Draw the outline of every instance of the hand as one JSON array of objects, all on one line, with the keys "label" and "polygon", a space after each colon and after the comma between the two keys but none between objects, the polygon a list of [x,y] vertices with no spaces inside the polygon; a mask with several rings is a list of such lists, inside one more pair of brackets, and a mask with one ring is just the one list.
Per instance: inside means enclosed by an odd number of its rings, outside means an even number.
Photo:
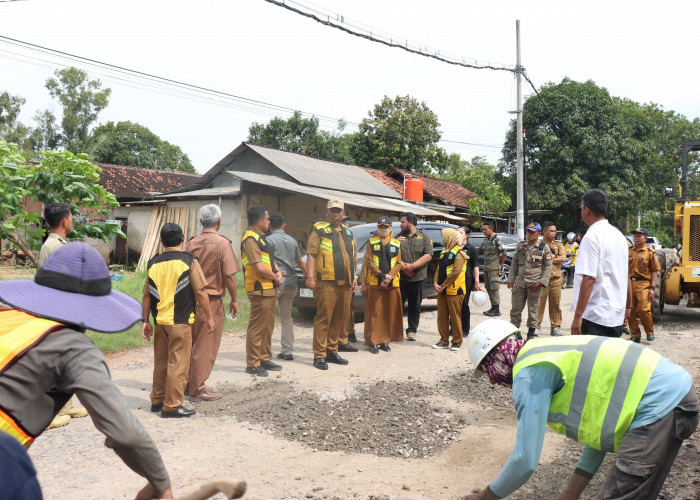
[{"label": "hand", "polygon": [[358,281],[357,277],[355,277],[352,283],[351,288],[351,293],[354,294],[356,290],[358,285]]},{"label": "hand", "polygon": [[165,490],[160,497],[157,496],[149,483],[137,493],[135,500],[150,500],[154,498],[158,498],[173,499],[174,497],[172,491],[171,485],[169,483]]},{"label": "hand", "polygon": [[237,315],[239,311],[239,306],[237,301],[231,301],[230,305],[229,306],[229,310],[231,315],[231,319],[234,319]]},{"label": "hand", "polygon": [[540,282],[536,282],[531,288],[532,293],[533,292],[537,292],[538,291],[542,288],[542,284]]},{"label": "hand", "polygon": [[444,288],[436,283],[434,283],[434,288],[438,294],[442,292]]},{"label": "hand", "polygon": [[403,274],[407,277],[413,277],[415,273],[410,269],[405,269],[401,271],[403,272]]},{"label": "hand", "polygon": [[388,286],[386,280],[384,280],[380,283],[380,287],[384,288],[388,288],[386,287]]},{"label": "hand", "polygon": [[401,270],[405,272],[411,272],[413,271],[413,267],[412,264],[404,262],[402,262],[401,265]]},{"label": "hand", "polygon": [[648,298],[652,300],[655,295],[655,291],[654,287],[651,287],[649,290],[648,294]]},{"label": "hand", "polygon": [[146,341],[150,341],[151,337],[153,333],[153,330],[151,325],[150,322],[143,322],[142,325],[141,335]]},{"label": "hand", "polygon": [[571,325],[571,335],[581,335],[582,319],[582,317],[575,315]]},{"label": "hand", "polygon": [[211,318],[207,318],[206,322],[207,328],[207,334],[212,334],[215,330],[215,321],[213,317],[209,317]]},{"label": "hand", "polygon": [[307,288],[312,289],[310,290],[315,290],[316,284],[315,285],[315,280],[313,276],[310,276],[306,278],[306,284]]},{"label": "hand", "polygon": [[368,295],[368,289],[366,285],[367,284],[362,284],[361,289],[362,296],[363,295]]},{"label": "hand", "polygon": [[624,316],[625,320],[628,320],[631,314],[632,307],[626,307]]},{"label": "hand", "polygon": [[276,277],[276,281],[278,285],[281,285],[284,279],[284,277],[281,271],[278,271]]},{"label": "hand", "polygon": [[508,283],[507,284],[508,289],[512,289],[514,285],[515,284],[510,282]]}]

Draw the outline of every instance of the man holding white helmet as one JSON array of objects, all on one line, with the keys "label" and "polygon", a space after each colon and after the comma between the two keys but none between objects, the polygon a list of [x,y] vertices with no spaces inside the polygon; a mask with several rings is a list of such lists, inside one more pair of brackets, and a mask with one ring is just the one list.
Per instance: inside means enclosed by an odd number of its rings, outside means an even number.
[{"label": "man holding white helmet", "polygon": [[608,451],[617,452],[617,460],[595,498],[653,499],[657,497],[683,440],[689,437],[697,427],[700,408],[691,376],[687,371],[649,348],[619,339],[600,336],[572,336],[522,341],[519,329],[502,320],[487,320],[476,327],[467,338],[470,358],[476,367],[475,376],[488,375],[491,383],[511,387],[518,417],[515,449],[498,477],[479,493],[465,496],[465,500],[494,499],[506,497],[525,484],[539,463],[546,426],[585,445],[572,479],[558,499],[578,498],[598,469]]}]

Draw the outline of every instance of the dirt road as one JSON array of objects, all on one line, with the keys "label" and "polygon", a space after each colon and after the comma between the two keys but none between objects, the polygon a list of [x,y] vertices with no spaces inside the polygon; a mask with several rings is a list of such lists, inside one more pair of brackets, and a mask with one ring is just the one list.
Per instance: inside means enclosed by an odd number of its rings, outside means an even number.
[{"label": "dirt road", "polygon": [[[435,308],[423,311],[417,342],[392,343],[392,352],[372,355],[360,345],[360,353],[348,353],[349,366],[332,365],[325,373],[311,367],[311,323],[298,325],[295,332],[297,338],[294,362],[284,362],[284,370],[263,379],[244,374],[244,332],[226,334],[210,383],[226,396],[220,401],[195,404],[197,416],[181,420],[163,419],[150,412],[149,394],[152,374],[152,351],[147,348],[108,356],[113,377],[133,411],[148,429],[162,453],[176,492],[191,491],[207,480],[223,476],[244,477],[248,482],[247,499],[382,499],[403,493],[416,493],[436,499],[455,499],[482,487],[495,477],[509,456],[514,442],[516,417],[510,391],[471,378],[472,367],[465,349],[457,353],[429,348],[438,340]],[[46,498],[132,498],[144,482],[103,445],[103,438],[85,417],[41,436],[30,450]],[[693,375],[696,387],[700,386],[700,310],[667,306],[662,324],[658,325],[654,348],[684,366]],[[550,498],[566,485],[580,453],[581,446],[548,430],[540,463],[529,483],[511,498]],[[697,432],[683,447],[660,498],[675,499],[700,499],[700,437]],[[563,290],[564,334],[569,334],[571,290]],[[609,456],[583,498],[590,498],[612,462]],[[487,318],[481,314],[486,308],[472,308],[472,327]],[[502,287],[504,319],[508,319],[510,292]],[[279,353],[279,326],[273,337],[273,354]],[[362,325],[358,325],[358,337],[362,338]]]}]

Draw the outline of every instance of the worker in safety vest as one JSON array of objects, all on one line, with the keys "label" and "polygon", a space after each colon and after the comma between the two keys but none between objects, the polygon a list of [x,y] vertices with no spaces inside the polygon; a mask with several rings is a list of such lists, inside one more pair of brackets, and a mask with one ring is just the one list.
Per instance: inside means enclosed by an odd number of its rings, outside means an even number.
[{"label": "worker in safety vest", "polygon": [[538,464],[547,424],[559,434],[564,434],[583,444],[584,448],[571,480],[558,498],[579,498],[609,451],[617,453],[616,461],[595,498],[656,499],[683,440],[689,437],[697,427],[700,408],[690,373],[651,349],[617,338],[581,335],[522,341],[519,329],[502,320],[488,320],[478,325],[467,338],[470,358],[476,368],[475,376],[486,374],[492,383],[512,388],[518,419],[515,448],[501,473],[480,493],[465,496],[465,500],[505,498],[526,483]]},{"label": "worker in safety vest", "polygon": [[[84,333],[86,329],[106,333],[121,332],[142,321],[141,305],[129,296],[111,289],[110,274],[102,256],[89,245],[75,242],[64,245],[53,252],[37,272],[34,280],[0,281],[0,412],[0,430],[12,436],[27,449],[32,444],[67,401],[75,394],[88,411],[95,425],[106,437],[105,445],[115,451],[128,467],[149,481],[138,494],[136,499],[173,498],[168,474],[154,442],[132,412],[111,378],[103,354]],[[8,491],[0,490],[0,497]]]},{"label": "worker in safety vest", "polygon": [[355,274],[357,254],[356,243],[351,231],[342,221],[344,214],[344,203],[339,200],[330,200],[327,204],[326,221],[315,223],[311,229],[307,245],[307,265],[306,286],[313,291],[316,310],[313,335],[313,351],[314,357],[313,366],[321,370],[328,370],[328,362],[341,365],[347,365],[348,361],[340,356],[338,352],[358,352],[357,348],[349,345],[347,335],[347,323],[350,312],[351,299],[357,287],[357,278]]},{"label": "worker in safety vest", "polygon": [[[444,228],[441,233],[442,237],[443,250],[440,255],[434,278],[434,288],[437,294],[437,315],[438,331],[441,339],[431,347],[435,349],[449,349],[453,351],[459,351],[463,342],[461,318],[462,305],[467,289],[465,278],[469,257],[461,248],[462,239],[458,231],[451,228]],[[450,326],[452,330],[452,344],[449,344]]]}]

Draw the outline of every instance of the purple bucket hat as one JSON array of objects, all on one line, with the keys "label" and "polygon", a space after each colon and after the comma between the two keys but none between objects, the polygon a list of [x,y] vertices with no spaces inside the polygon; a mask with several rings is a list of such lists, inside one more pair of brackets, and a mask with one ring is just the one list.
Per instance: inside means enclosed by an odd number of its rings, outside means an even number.
[{"label": "purple bucket hat", "polygon": [[34,281],[26,280],[0,281],[0,301],[31,314],[63,323],[69,323],[83,328],[105,333],[119,332],[127,329],[142,319],[142,308],[139,302],[124,293],[112,290],[110,274],[102,256],[92,247],[84,243],[75,242],[66,244],[52,253],[37,272]]}]

